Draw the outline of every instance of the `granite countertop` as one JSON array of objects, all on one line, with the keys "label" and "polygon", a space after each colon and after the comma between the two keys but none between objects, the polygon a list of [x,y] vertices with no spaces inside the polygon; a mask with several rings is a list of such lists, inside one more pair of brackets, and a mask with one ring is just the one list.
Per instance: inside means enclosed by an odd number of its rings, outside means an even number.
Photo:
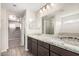
[{"label": "granite countertop", "polygon": [[70,51],[74,52],[79,54],[79,39],[75,39],[69,38],[70,39],[66,38],[61,39],[56,35],[49,35],[45,34],[39,35],[35,35],[31,34],[33,35],[29,34],[28,36],[36,39],[50,44],[53,45],[57,46]]}]

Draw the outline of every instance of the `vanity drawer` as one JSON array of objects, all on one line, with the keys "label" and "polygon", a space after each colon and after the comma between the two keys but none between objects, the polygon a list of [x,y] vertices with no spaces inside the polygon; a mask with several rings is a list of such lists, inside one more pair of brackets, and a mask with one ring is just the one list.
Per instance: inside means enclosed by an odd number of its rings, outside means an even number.
[{"label": "vanity drawer", "polygon": [[37,40],[33,38],[32,37],[32,42],[37,43]]},{"label": "vanity drawer", "polygon": [[38,45],[39,45],[45,48],[49,49],[49,44],[41,41],[38,41]]},{"label": "vanity drawer", "polygon": [[39,45],[38,46],[38,56],[49,56],[49,49],[47,49]]},{"label": "vanity drawer", "polygon": [[50,51],[54,52],[62,56],[79,56],[79,54],[77,54],[75,53],[64,49],[53,45],[50,45]]},{"label": "vanity drawer", "polygon": [[50,56],[61,56],[51,51],[50,52]]}]

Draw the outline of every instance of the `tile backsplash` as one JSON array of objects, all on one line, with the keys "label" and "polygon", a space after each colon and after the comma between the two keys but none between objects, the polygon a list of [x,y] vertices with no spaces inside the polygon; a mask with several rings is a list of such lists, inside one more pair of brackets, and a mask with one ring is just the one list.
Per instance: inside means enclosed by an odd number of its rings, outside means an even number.
[{"label": "tile backsplash", "polygon": [[58,33],[59,36],[68,37],[75,37],[79,38],[79,33]]}]

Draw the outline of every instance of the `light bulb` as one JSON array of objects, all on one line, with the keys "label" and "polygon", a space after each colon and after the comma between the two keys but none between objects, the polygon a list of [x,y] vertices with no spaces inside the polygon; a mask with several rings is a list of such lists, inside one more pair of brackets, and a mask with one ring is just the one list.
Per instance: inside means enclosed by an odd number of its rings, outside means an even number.
[{"label": "light bulb", "polygon": [[51,7],[48,5],[45,7],[48,9]]},{"label": "light bulb", "polygon": [[45,8],[43,8],[43,11],[45,11]]},{"label": "light bulb", "polygon": [[40,13],[42,13],[42,10],[40,10]]},{"label": "light bulb", "polygon": [[34,20],[30,18],[29,21],[32,22]]},{"label": "light bulb", "polygon": [[54,6],[54,3],[51,3],[51,6]]}]

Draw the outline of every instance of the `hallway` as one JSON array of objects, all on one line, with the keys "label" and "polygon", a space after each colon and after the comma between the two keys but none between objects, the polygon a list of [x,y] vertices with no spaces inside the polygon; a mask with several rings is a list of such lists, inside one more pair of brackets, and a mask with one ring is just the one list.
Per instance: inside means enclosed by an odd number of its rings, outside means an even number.
[{"label": "hallway", "polygon": [[20,46],[21,34],[21,32],[19,28],[15,29],[9,29],[9,49],[5,52],[4,52],[0,55],[5,56],[31,56],[33,55],[29,52],[26,52],[24,49],[24,47]]},{"label": "hallway", "polygon": [[15,28],[17,29],[9,29],[9,46],[10,50],[11,48],[15,48],[20,46],[21,34],[21,32],[19,28]]}]

